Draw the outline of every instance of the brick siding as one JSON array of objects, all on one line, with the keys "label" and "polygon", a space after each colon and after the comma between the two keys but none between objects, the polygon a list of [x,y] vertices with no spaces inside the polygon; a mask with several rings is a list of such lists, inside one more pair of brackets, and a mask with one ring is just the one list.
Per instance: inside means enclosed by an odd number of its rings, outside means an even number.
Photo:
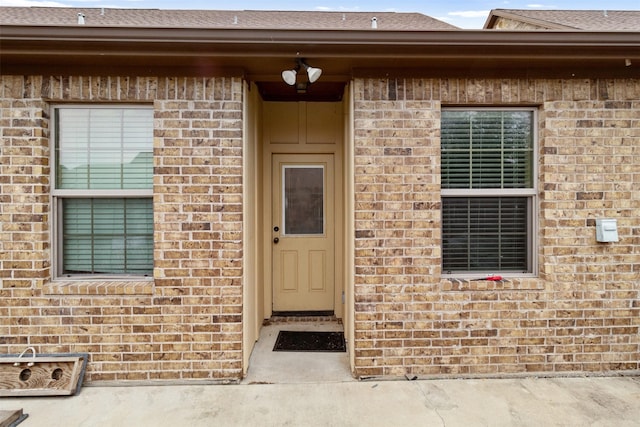
[{"label": "brick siding", "polygon": [[[355,81],[355,349],[356,373],[361,376],[464,375],[582,371],[637,370],[640,365],[640,232],[640,80],[431,80],[366,80]],[[441,280],[440,252],[439,133],[441,105],[537,106],[539,110],[539,278],[500,282]],[[595,217],[617,217],[621,241],[613,244],[595,243]]]},{"label": "brick siding", "polygon": [[[355,359],[357,376],[451,375],[580,372],[639,369],[640,363],[640,80],[593,80],[355,79],[355,177]],[[87,381],[122,380],[239,379],[242,373],[242,129],[242,84],[240,78],[168,78],[0,76],[0,280],[0,352],[17,353],[32,345],[40,352],[90,352]],[[51,282],[49,106],[60,102],[149,103],[155,114],[154,161],[155,268],[153,280],[133,282]],[[441,279],[441,240],[439,130],[442,105],[536,106],[539,110],[538,277],[498,282]],[[621,241],[611,244],[595,243],[595,217],[617,217]]]},{"label": "brick siding", "polygon": [[[41,353],[91,353],[86,380],[235,379],[241,377],[242,211],[242,87],[240,79],[220,78],[28,77],[2,76],[0,89],[1,101],[0,130],[2,134],[0,212],[3,226],[0,236],[0,274],[2,278],[0,293],[0,352],[19,353],[27,346],[36,346]],[[155,257],[154,280],[146,282],[51,282],[50,249],[49,106],[58,102],[87,102],[146,103],[154,108],[154,223]]]}]

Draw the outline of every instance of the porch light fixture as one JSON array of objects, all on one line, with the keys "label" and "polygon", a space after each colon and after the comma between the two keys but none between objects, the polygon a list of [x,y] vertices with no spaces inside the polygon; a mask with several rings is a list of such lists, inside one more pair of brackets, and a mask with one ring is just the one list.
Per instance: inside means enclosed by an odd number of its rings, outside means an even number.
[{"label": "porch light fixture", "polygon": [[295,85],[296,81],[297,71],[297,69],[294,69],[290,70],[286,70],[282,71],[282,78],[284,82],[291,86]]},{"label": "porch light fixture", "polygon": [[317,81],[320,77],[322,73],[322,69],[309,66],[304,59],[298,58],[296,61],[296,66],[294,69],[282,71],[282,78],[284,82],[291,86],[296,85],[296,80],[298,71],[302,68],[306,70],[308,78],[308,83],[313,83]]}]

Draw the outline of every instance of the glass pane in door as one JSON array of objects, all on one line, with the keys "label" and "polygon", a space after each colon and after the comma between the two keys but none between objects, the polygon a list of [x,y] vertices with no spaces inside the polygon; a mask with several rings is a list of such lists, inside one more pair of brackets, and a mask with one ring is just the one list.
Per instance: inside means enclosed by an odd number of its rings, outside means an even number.
[{"label": "glass pane in door", "polygon": [[285,165],[283,169],[283,221],[285,235],[324,235],[324,167],[320,165],[312,165],[297,166]]}]

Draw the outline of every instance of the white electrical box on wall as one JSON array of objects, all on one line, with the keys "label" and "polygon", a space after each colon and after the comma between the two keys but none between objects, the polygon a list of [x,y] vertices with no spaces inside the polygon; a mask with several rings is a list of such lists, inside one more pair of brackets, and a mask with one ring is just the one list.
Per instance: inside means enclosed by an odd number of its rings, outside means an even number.
[{"label": "white electrical box on wall", "polygon": [[618,242],[617,220],[615,219],[596,219],[596,240],[599,242]]}]

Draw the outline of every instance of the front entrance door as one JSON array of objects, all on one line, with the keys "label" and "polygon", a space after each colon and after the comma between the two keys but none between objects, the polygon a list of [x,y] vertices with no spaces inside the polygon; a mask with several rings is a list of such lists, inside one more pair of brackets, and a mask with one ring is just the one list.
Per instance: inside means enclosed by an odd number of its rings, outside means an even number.
[{"label": "front entrance door", "polygon": [[272,178],[273,210],[272,214],[273,282],[273,311],[334,311],[335,273],[334,162],[334,154],[274,154],[272,158]]}]

